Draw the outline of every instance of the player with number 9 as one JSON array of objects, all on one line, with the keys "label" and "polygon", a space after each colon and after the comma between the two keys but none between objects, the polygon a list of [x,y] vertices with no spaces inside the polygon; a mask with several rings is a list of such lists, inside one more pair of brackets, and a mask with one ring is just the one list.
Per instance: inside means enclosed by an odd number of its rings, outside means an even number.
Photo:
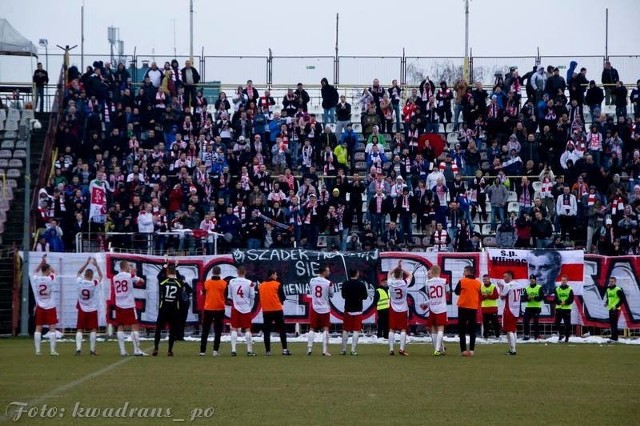
[{"label": "player with number 9", "polygon": [[[96,356],[96,342],[98,323],[98,303],[96,290],[104,277],[97,262],[94,257],[89,257],[77,272],[77,302],[76,307],[78,315],[77,321],[76,344],[76,356],[81,354],[83,330],[90,332],[90,355]],[[93,264],[97,273],[98,279],[94,279],[94,269],[88,268],[89,264]]]}]

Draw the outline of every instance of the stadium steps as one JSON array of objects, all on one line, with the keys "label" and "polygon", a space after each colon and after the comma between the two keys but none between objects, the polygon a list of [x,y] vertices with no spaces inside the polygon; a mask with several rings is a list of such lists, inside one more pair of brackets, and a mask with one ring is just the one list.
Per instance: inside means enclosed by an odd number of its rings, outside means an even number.
[{"label": "stadium steps", "polygon": [[[3,237],[3,247],[22,247],[23,233],[25,228],[24,217],[24,176],[20,176],[17,180],[17,187],[13,189],[14,198],[11,204],[11,208],[7,213],[7,220]],[[30,160],[31,170],[31,185],[29,193],[32,195],[39,178],[40,166],[44,148],[46,133],[49,125],[50,113],[36,113],[36,117],[42,124],[42,131],[32,133],[31,140],[31,156]]]},{"label": "stadium steps", "polygon": [[12,332],[12,298],[13,276],[14,271],[13,256],[5,258],[0,258],[0,335],[10,335]]}]

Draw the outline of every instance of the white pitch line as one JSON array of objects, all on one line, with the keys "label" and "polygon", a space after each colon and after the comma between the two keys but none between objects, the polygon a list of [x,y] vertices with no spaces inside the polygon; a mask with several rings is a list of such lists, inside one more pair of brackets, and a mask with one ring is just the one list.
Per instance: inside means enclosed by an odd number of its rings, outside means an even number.
[{"label": "white pitch line", "polygon": [[[128,362],[132,359],[137,357],[131,355],[124,358],[97,371],[93,372],[73,381],[58,387],[34,399],[27,401],[28,406],[34,406],[39,404],[46,400],[57,396],[57,394],[76,387],[90,380],[100,376]],[[0,423],[3,423],[10,419],[8,418],[5,413],[0,414]]]}]

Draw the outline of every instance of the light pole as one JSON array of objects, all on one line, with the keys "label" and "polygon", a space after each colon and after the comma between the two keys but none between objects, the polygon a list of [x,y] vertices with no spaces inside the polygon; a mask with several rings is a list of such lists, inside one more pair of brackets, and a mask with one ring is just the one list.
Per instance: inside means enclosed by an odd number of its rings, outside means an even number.
[{"label": "light pole", "polygon": [[24,177],[24,214],[23,247],[22,281],[21,298],[21,306],[20,335],[25,337],[28,333],[28,321],[29,315],[28,311],[29,303],[29,288],[30,284],[29,277],[29,269],[30,267],[29,258],[31,243],[30,215],[31,205],[31,175],[30,152],[32,129],[41,129],[39,121],[31,119],[23,124],[24,128],[24,136],[27,141]]},{"label": "light pole", "polygon": [[465,0],[465,50],[464,57],[463,74],[463,78],[468,81],[469,75],[469,0]]},{"label": "light pole", "polygon": [[39,39],[39,44],[40,46],[45,48],[45,62],[46,70],[49,71],[48,60],[48,39]]},{"label": "light pole", "polygon": [[[39,39],[39,44],[40,46],[45,48],[45,69],[48,73],[49,69],[48,62],[48,39]],[[46,101],[44,99],[48,99],[48,85],[45,85],[44,90],[44,95],[43,99],[40,99],[41,103]],[[44,104],[48,107],[48,101]],[[40,109],[43,110],[45,109]]]}]

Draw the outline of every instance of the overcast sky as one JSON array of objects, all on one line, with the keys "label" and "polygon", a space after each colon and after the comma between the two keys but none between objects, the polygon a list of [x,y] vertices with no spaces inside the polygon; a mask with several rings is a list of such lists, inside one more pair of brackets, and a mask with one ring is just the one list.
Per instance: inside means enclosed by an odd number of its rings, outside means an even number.
[{"label": "overcast sky", "polygon": [[[407,0],[400,2],[385,0],[327,0],[312,2],[290,0],[232,1],[194,0],[194,50],[198,55],[204,46],[205,55],[265,55],[270,47],[275,55],[334,55],[335,14],[340,13],[340,55],[401,55],[403,46],[409,56],[464,56],[464,0],[433,1]],[[603,55],[605,43],[605,8],[609,7],[609,54],[638,54],[640,43],[640,2],[636,0],[600,0],[595,2],[578,0],[512,0],[507,2],[494,0],[471,0],[470,5],[470,45],[475,56],[520,55],[532,56],[539,45],[542,55]],[[85,54],[108,54],[107,27],[112,25],[120,28],[120,38],[125,42],[125,54],[132,54],[135,46],[138,53],[174,54],[174,18],[176,33],[176,49],[179,55],[189,54],[189,0],[126,1],[122,0],[85,0]],[[37,44],[40,37],[49,39],[49,54],[57,51],[56,44],[80,45],[80,12],[82,0],[2,0],[2,13],[17,30]]]}]

